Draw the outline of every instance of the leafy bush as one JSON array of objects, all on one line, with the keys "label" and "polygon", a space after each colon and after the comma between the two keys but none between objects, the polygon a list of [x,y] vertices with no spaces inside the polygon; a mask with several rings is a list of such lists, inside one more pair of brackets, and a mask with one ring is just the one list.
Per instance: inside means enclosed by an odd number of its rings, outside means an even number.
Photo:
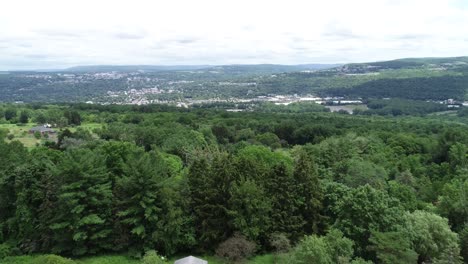
[{"label": "leafy bush", "polygon": [[166,263],[164,259],[166,258],[159,256],[155,250],[150,250],[146,252],[142,260],[143,264],[161,264]]},{"label": "leafy bush", "polygon": [[11,255],[12,252],[11,248],[8,244],[4,243],[3,243],[1,244],[0,245],[0,260],[6,257]]},{"label": "leafy bush", "polygon": [[333,229],[325,236],[320,237],[315,235],[307,236],[295,247],[291,254],[292,263],[302,264],[315,263],[331,264],[334,263],[349,263],[350,260],[353,254],[353,241],[343,236],[341,231]]},{"label": "leafy bush", "polygon": [[223,258],[227,259],[229,261],[238,262],[246,259],[254,254],[256,249],[256,243],[249,241],[242,235],[237,233],[230,238],[220,244],[216,250],[216,255]]},{"label": "leafy bush", "polygon": [[41,137],[41,133],[37,131],[35,133],[34,131],[34,136],[36,139],[40,139]]},{"label": "leafy bush", "polygon": [[278,253],[284,253],[288,252],[291,248],[291,244],[290,241],[284,233],[275,233],[270,236],[269,241],[270,246]]}]

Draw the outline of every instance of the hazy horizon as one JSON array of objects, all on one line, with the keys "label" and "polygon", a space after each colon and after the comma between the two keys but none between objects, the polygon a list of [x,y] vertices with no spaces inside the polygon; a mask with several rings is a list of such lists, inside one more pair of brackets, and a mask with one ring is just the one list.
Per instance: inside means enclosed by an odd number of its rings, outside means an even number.
[{"label": "hazy horizon", "polygon": [[59,69],[85,65],[219,65],[242,64],[281,64],[286,65],[309,64],[338,64],[389,60],[412,57],[454,57],[468,54],[468,28],[459,25],[468,25],[468,2],[461,0],[369,0],[348,1],[340,0],[318,1],[292,0],[288,1],[244,0],[227,2],[211,0],[192,1],[182,0],[170,1],[130,0],[102,1],[17,0],[4,2],[0,14],[0,70],[36,70]]}]

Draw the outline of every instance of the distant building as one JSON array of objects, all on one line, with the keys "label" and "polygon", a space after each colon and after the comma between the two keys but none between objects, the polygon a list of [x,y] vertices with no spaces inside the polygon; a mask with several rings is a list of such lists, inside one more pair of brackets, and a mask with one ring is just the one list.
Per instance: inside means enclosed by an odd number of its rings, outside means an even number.
[{"label": "distant building", "polygon": [[192,256],[188,256],[188,257],[183,258],[175,261],[174,264],[208,264],[208,261],[203,260]]},{"label": "distant building", "polygon": [[31,134],[33,134],[37,132],[41,133],[42,135],[47,134],[54,134],[57,132],[53,129],[52,129],[46,125],[42,125],[44,126],[37,126],[30,129],[29,132]]}]

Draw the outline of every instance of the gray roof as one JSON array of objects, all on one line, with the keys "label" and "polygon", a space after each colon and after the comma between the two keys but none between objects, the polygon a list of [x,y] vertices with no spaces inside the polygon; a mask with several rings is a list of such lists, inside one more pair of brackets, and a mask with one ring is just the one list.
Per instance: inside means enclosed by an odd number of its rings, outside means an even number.
[{"label": "gray roof", "polygon": [[57,132],[53,129],[42,126],[37,126],[32,128],[28,131],[37,132],[48,132],[52,133]]},{"label": "gray roof", "polygon": [[188,257],[183,258],[175,261],[174,264],[208,264],[208,261],[203,260],[192,256],[188,256]]}]

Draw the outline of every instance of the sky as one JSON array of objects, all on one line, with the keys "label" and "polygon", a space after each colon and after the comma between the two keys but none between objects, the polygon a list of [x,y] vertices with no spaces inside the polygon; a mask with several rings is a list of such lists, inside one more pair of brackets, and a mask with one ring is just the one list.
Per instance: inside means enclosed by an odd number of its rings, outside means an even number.
[{"label": "sky", "polygon": [[0,70],[57,69],[80,65],[185,65],[256,64],[265,63],[278,64],[339,63],[377,61],[409,57],[443,57],[468,55],[468,0],[234,0],[23,0],[4,0],[0,9]]}]

